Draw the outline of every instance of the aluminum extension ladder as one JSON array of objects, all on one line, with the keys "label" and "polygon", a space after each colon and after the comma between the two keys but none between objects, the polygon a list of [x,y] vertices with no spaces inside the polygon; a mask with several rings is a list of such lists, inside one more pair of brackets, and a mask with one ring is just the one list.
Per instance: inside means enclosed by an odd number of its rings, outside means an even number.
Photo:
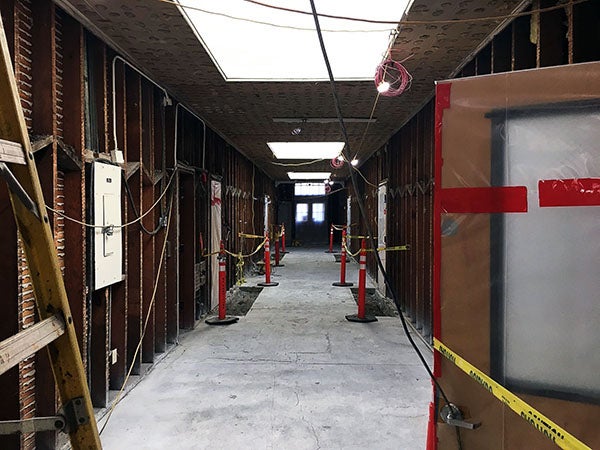
[{"label": "aluminum extension ladder", "polygon": [[14,216],[21,236],[31,276],[40,322],[0,343],[0,375],[47,345],[56,385],[63,405],[57,416],[0,422],[0,434],[58,429],[69,433],[72,449],[101,449],[101,444],[66,292],[58,261],[40,184],[20,102],[4,28],[0,18],[0,174],[8,184]]}]

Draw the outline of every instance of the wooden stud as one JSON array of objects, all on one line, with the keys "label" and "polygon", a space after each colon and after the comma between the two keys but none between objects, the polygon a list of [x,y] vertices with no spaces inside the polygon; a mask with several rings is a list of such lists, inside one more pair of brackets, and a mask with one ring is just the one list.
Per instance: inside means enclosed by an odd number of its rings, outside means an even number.
[{"label": "wooden stud", "polygon": [[[128,287],[131,280],[127,275],[123,282],[115,284],[112,288],[110,343],[109,353],[116,349],[116,361],[109,360],[109,389],[118,390],[123,386],[127,369],[127,350],[128,346],[127,333],[128,301]],[[124,68],[122,64],[116,64],[115,71],[116,115],[116,126],[118,146],[124,153],[124,159],[127,160],[127,143],[125,137],[127,131],[125,117],[126,104]],[[122,233],[123,241],[123,260],[124,272],[127,273],[130,251],[128,243],[129,232]],[[122,220],[126,224],[132,215],[127,194],[122,191]],[[111,61],[114,56],[111,52],[109,59]],[[110,134],[113,135],[111,126]],[[116,143],[111,144],[114,148]]]},{"label": "wooden stud", "polygon": [[[92,399],[95,406],[104,407],[108,404],[108,366],[109,318],[112,293],[109,286],[92,293],[89,325],[91,329],[90,352],[90,383]],[[88,36],[87,42],[90,47],[87,53],[89,71],[88,76],[92,83],[89,88],[95,92],[95,96],[89,96],[90,102],[90,108],[94,108],[97,112],[97,136],[98,148],[93,149],[105,158],[109,158],[106,135],[106,130],[108,129],[107,106],[106,48],[105,44],[92,36]],[[96,142],[95,138],[90,142]],[[92,99],[95,99],[95,105]],[[93,128],[90,132],[94,132]]]},{"label": "wooden stud", "polygon": [[[86,448],[92,449],[101,447],[95,420],[70,309],[61,272],[59,267],[48,217],[43,212],[41,221],[28,211],[18,199],[14,198],[12,202],[14,214],[21,234],[24,248],[31,271],[31,277],[41,321],[59,312],[65,317],[66,332],[48,346],[56,382],[63,404],[75,398],[82,397],[89,420],[70,433],[72,447],[76,449]],[[1,54],[0,67],[0,136],[4,139],[21,143],[28,158],[29,157],[31,149],[24,116],[21,107],[5,35],[2,28],[0,35]],[[37,170],[33,160],[29,158],[27,166],[11,165],[11,169],[24,188],[34,200],[39,211],[45,211],[43,198]]]},{"label": "wooden stud", "polygon": [[[141,338],[142,318],[142,292],[141,269],[141,234],[139,225],[132,225],[127,228],[128,253],[127,258],[127,275],[128,279],[127,288],[127,352],[126,359],[128,368],[133,364],[132,374],[139,375],[141,370],[141,355],[138,354],[134,361],[134,353]],[[141,88],[139,76],[132,71],[125,69],[126,85],[126,135],[127,161],[141,163]],[[141,171],[137,170],[128,180],[129,185],[136,208],[140,209],[142,178]],[[135,219],[131,204],[128,210],[128,221]]]},{"label": "wooden stud", "polygon": [[[141,351],[143,363],[150,363],[154,361],[155,306],[151,303],[156,277],[155,268],[155,236],[142,231],[142,290],[143,294],[142,303],[142,330],[145,326]],[[154,108],[153,86],[147,81],[142,80],[142,160],[144,171],[153,176],[155,172],[154,155]],[[157,222],[157,208],[150,210],[155,201],[154,185],[150,183],[143,183],[142,190],[142,201],[139,209],[140,215],[149,211],[142,221],[145,228],[150,231],[155,229]]]}]

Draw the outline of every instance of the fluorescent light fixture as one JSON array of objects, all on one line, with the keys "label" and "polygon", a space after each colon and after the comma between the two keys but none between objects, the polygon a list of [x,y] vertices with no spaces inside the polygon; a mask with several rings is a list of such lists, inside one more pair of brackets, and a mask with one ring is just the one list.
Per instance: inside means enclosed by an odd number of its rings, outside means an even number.
[{"label": "fluorescent light fixture", "polygon": [[339,155],[344,147],[344,142],[337,142],[268,142],[267,144],[277,159],[311,160],[318,159],[330,159]]},{"label": "fluorescent light fixture", "polygon": [[288,177],[293,180],[311,180],[315,179],[318,180],[322,180],[331,176],[331,172],[287,172]]},{"label": "fluorescent light fixture", "polygon": [[[328,79],[312,15],[296,13],[269,8],[241,0],[231,0],[215,2],[199,2],[195,0],[177,0],[181,12],[210,56],[226,81],[242,81],[291,80],[299,81]],[[375,70],[388,46],[391,31],[395,26],[321,17],[320,21],[334,76],[339,80],[373,80]],[[347,0],[339,1],[319,2],[318,13],[325,14],[387,21],[395,19],[399,22],[411,0]],[[288,0],[278,3],[288,8],[311,12],[306,0]]]}]

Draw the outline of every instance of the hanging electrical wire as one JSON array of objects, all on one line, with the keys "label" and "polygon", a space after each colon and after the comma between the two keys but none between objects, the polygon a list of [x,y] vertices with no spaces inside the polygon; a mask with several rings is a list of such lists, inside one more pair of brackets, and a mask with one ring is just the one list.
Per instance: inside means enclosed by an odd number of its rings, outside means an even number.
[{"label": "hanging electrical wire", "polygon": [[[140,217],[140,215],[137,208],[129,185],[124,171],[122,171],[122,180],[125,187],[126,191],[129,201],[129,203],[134,213],[136,219]],[[156,235],[163,227],[163,221],[162,216],[159,219],[155,229],[150,231],[144,226],[143,221],[140,221],[140,226],[143,232],[151,236]]]},{"label": "hanging electrical wire", "polygon": [[[416,343],[411,335],[397,295],[391,284],[389,277],[378,253],[374,252],[375,259],[384,279],[385,285],[391,294],[399,314],[403,329],[408,340],[418,356],[421,362],[446,404],[450,404],[449,399],[436,378]],[[320,28],[319,19],[313,0],[309,0],[323,57],[328,73],[334,104],[340,125],[341,130],[346,144],[345,150],[350,153],[348,134],[343,118],[343,116],[333,74]],[[360,213],[365,223],[370,242],[372,248],[377,248],[370,223],[367,218],[364,202],[359,194],[356,198]],[[355,192],[359,192],[356,176],[354,171],[350,169],[349,172],[353,187]],[[458,431],[457,438],[459,449],[462,449],[462,442]]]},{"label": "hanging electrical wire", "polygon": [[[148,326],[149,320],[152,314],[159,282],[161,278],[157,276],[155,279],[153,290],[148,307],[148,311],[146,315],[142,329],[140,338],[134,353],[131,364],[126,375],[121,387],[118,392],[116,397],[110,406],[104,423],[99,432],[100,436],[108,424],[116,406],[121,401],[125,388],[135,366],[136,361],[142,346],[143,340]],[[164,239],[157,273],[160,273],[163,264],[166,258],[165,258],[168,241],[169,230],[171,222],[171,213],[175,190],[173,189],[169,200],[167,220],[166,222]]]},{"label": "hanging electrical wire", "polygon": [[392,97],[401,95],[405,90],[409,88],[412,80],[412,77],[403,65],[399,62],[389,58],[387,58],[379,64],[376,70],[374,81],[376,87],[379,94],[386,97]]},{"label": "hanging electrical wire", "polygon": [[[165,188],[153,205],[145,212],[132,221],[126,223],[121,225],[112,225],[109,227],[123,229],[136,223],[139,222],[151,212],[159,205],[163,198],[169,190],[169,188],[177,172],[177,169],[175,169],[172,174]],[[89,228],[99,228],[104,229],[108,227],[105,225],[100,225],[87,223],[71,217],[58,210],[54,209],[47,205],[46,204],[46,209],[52,212],[65,219]]]},{"label": "hanging electrical wire", "polygon": [[[373,117],[381,94],[377,88],[377,93],[369,116],[369,120],[365,129],[363,133],[357,150],[356,150],[352,160],[356,160],[361,150],[368,131]],[[390,59],[392,53],[394,44],[399,33],[399,28],[391,31],[390,34],[387,47],[385,51],[382,56],[383,60]],[[403,62],[408,59],[412,57],[412,54],[400,62]],[[362,178],[370,184],[363,175],[359,172]]]},{"label": "hanging electrical wire", "polygon": [[[175,5],[182,8],[200,12],[207,14],[226,18],[238,21],[268,26],[276,28],[293,30],[315,32],[314,28],[299,27],[288,25],[284,25],[271,22],[263,21],[235,16],[229,14],[208,10],[193,6],[181,4],[180,2],[172,0],[158,0],[159,2],[169,4]],[[383,29],[365,29],[361,30],[351,29],[324,29],[323,32],[332,33],[377,33],[390,30],[388,27]]]},{"label": "hanging electrical wire", "polygon": [[315,163],[321,162],[327,160],[322,158],[320,159],[316,159],[314,160],[297,163],[289,163],[271,162],[272,165],[275,165],[285,167],[298,167],[300,166],[311,165]]},{"label": "hanging electrical wire", "polygon": [[[489,16],[460,19],[419,20],[402,20],[402,24],[409,25],[449,24],[499,21],[548,12],[564,8],[568,5],[564,4],[559,4],[551,7],[535,9],[528,11],[495,16]],[[381,24],[398,25],[398,20],[394,21],[386,20],[380,20],[325,14],[318,14],[318,16],[324,18],[375,24]],[[260,2],[255,0],[243,0],[246,2],[272,9],[295,13],[305,15],[312,15],[312,12],[278,6]],[[574,0],[570,5],[575,5],[593,0]]]},{"label": "hanging electrical wire", "polygon": [[330,164],[333,169],[339,169],[343,167],[344,165],[345,160],[344,159],[342,156],[338,156],[336,157],[331,159]]}]

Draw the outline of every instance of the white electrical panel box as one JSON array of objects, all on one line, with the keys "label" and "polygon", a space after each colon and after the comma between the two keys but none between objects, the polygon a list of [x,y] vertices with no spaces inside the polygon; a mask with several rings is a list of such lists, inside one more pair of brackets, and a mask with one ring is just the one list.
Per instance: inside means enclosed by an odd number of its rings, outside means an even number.
[{"label": "white electrical panel box", "polygon": [[93,200],[93,223],[102,227],[95,227],[93,233],[94,263],[94,291],[122,280],[122,250],[121,207],[121,167],[94,161],[92,166]]}]

